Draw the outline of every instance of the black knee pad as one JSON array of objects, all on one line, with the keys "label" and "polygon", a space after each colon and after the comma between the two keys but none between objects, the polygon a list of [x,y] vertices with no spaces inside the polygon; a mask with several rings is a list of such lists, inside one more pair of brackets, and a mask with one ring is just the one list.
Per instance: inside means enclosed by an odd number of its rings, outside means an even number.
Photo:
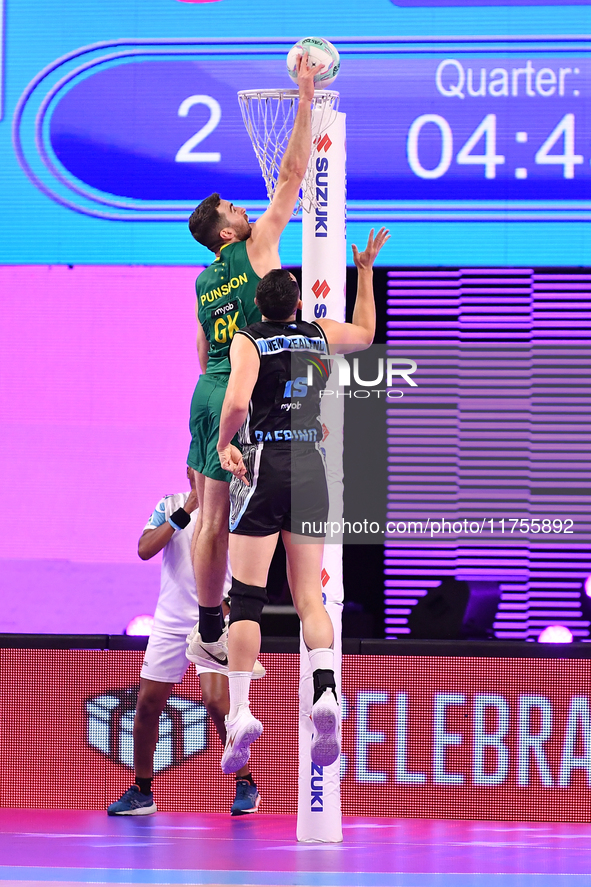
[{"label": "black knee pad", "polygon": [[264,606],[268,601],[265,587],[254,586],[243,583],[233,577],[231,588],[229,592],[230,602],[230,624],[240,621],[248,620],[260,624],[262,611]]}]

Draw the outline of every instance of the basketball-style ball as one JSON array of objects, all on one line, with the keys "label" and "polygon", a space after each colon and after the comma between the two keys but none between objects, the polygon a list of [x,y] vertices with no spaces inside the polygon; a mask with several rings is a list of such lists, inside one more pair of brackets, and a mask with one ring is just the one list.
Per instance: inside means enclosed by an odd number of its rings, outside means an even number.
[{"label": "basketball-style ball", "polygon": [[296,64],[298,57],[307,51],[309,56],[311,66],[319,68],[319,73],[313,77],[316,88],[326,88],[335,80],[340,68],[340,59],[339,54],[334,45],[324,38],[314,37],[306,37],[297,42],[288,53],[287,60],[288,73],[293,81],[297,81],[297,73]]}]

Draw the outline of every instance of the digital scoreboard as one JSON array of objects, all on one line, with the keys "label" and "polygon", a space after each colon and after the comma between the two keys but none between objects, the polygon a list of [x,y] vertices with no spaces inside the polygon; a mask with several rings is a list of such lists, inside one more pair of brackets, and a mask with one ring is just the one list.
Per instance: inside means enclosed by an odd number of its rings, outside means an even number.
[{"label": "digital scoreboard", "polygon": [[[588,43],[579,39],[359,38],[339,42],[343,65],[337,86],[348,121],[348,211],[350,220],[367,220],[377,224],[398,219],[456,219],[575,220],[591,216],[591,119],[586,112],[591,70]],[[15,117],[16,147],[21,166],[38,188],[59,203],[84,214],[111,220],[184,221],[194,204],[215,188],[255,212],[266,205],[264,186],[240,113],[235,93],[242,88],[287,86],[284,59],[290,41],[219,41],[120,41],[84,47],[49,66],[24,90]]]}]

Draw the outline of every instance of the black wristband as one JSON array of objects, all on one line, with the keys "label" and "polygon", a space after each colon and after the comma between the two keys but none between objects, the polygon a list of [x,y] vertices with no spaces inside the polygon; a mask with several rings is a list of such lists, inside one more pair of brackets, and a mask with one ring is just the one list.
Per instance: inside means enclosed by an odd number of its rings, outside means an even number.
[{"label": "black wristband", "polygon": [[179,508],[170,516],[169,521],[176,525],[181,530],[187,527],[191,520],[190,516],[183,508]]}]

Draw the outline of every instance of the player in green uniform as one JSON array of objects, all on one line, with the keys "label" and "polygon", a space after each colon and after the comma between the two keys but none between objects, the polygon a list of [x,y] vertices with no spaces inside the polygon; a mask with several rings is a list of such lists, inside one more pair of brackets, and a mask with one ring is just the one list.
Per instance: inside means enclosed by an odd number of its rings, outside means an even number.
[{"label": "player in green uniform", "polygon": [[216,260],[197,278],[196,285],[199,332],[205,340],[205,348],[199,341],[200,353],[207,365],[207,370],[200,378],[194,393],[191,406],[190,427],[192,437],[188,460],[189,465],[206,477],[224,482],[229,482],[229,474],[221,469],[215,445],[211,438],[211,425],[219,416],[230,371],[228,350],[235,331],[260,319],[260,312],[254,302],[254,292],[260,278],[253,270],[247,251],[247,241],[241,240],[223,245]]},{"label": "player in green uniform", "polygon": [[279,239],[292,214],[311,154],[311,105],[314,94],[314,76],[319,70],[312,67],[306,52],[298,61],[299,103],[291,136],[282,160],[272,202],[257,222],[252,225],[243,209],[213,193],[197,207],[188,223],[194,238],[215,253],[216,259],[196,280],[197,345],[202,371],[191,404],[190,427],[192,438],[187,464],[195,470],[200,511],[192,551],[199,605],[199,632],[192,635],[187,652],[189,659],[203,666],[227,672],[227,641],[221,608],[222,592],[227,560],[230,473],[221,469],[216,449],[221,411],[230,370],[228,352],[235,331],[262,318],[254,300],[257,283],[267,272],[280,266]]}]

